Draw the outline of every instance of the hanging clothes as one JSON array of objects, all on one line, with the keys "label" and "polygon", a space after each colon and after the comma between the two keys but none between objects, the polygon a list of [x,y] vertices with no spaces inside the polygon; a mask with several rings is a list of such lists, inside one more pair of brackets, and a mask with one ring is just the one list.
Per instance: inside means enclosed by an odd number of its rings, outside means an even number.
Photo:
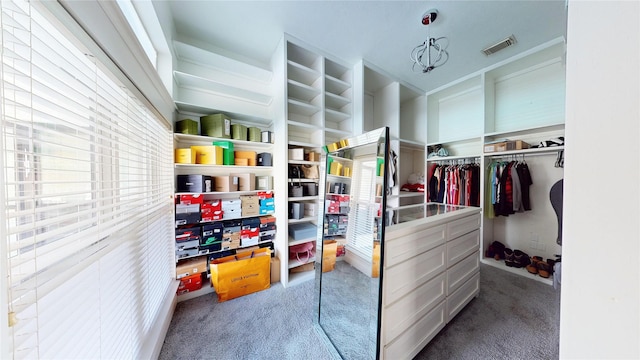
[{"label": "hanging clothes", "polygon": [[455,164],[450,165],[436,165],[432,168],[430,167],[428,173],[431,174],[428,183],[428,197],[429,201],[447,204],[470,206],[480,206],[480,169],[478,164]]},{"label": "hanging clothes", "polygon": [[523,162],[504,162],[494,161],[488,165],[487,172],[487,182],[491,182],[490,187],[487,183],[485,199],[485,205],[487,209],[486,215],[490,218],[497,216],[508,216],[520,212],[531,210],[529,192],[529,188],[532,183],[531,175],[527,164]]}]

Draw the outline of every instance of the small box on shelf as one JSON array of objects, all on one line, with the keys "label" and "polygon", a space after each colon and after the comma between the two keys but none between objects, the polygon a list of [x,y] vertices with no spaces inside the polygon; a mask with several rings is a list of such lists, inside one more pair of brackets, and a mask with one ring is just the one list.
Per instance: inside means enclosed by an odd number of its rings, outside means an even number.
[{"label": "small box on shelf", "polygon": [[213,180],[211,176],[201,175],[177,175],[177,192],[187,192],[196,193],[211,192],[213,188]]},{"label": "small box on shelf", "polygon": [[255,151],[235,151],[235,165],[240,166],[256,166],[257,164],[257,155]]},{"label": "small box on shelf", "polygon": [[260,129],[256,127],[248,127],[247,129],[247,133],[248,141],[255,142],[261,142],[262,138],[261,129]]},{"label": "small box on shelf", "polygon": [[177,294],[180,295],[198,290],[202,288],[202,276],[199,272],[198,274],[196,274],[181,278],[179,286],[177,290]]},{"label": "small box on shelf", "polygon": [[232,135],[232,139],[246,141],[247,139],[247,127],[243,125],[239,124],[232,124],[231,127]]},{"label": "small box on shelf", "polygon": [[215,186],[214,188],[216,192],[230,192],[238,190],[238,176],[227,175],[225,176],[214,176],[213,178]]},{"label": "small box on shelf", "polygon": [[272,155],[271,153],[266,152],[257,154],[257,166],[273,166]]},{"label": "small box on shelf", "polygon": [[212,114],[200,117],[201,133],[203,135],[220,138],[231,138],[231,121],[226,115],[222,114]]},{"label": "small box on shelf", "polygon": [[262,131],[261,134],[261,142],[266,143],[273,143],[274,141],[274,139],[273,132],[269,131]]},{"label": "small box on shelf", "polygon": [[192,162],[192,157],[191,148],[177,148],[179,149],[175,149],[175,155],[174,159],[175,163],[180,164],[191,164]]},{"label": "small box on shelf", "polygon": [[198,135],[199,134],[198,127],[198,122],[194,120],[190,119],[184,119],[176,122],[175,131],[177,133],[194,135]]},{"label": "small box on shelf", "polygon": [[223,148],[218,146],[210,145],[204,146],[191,146],[191,163],[194,164],[219,165],[223,165]]},{"label": "small box on shelf", "polygon": [[304,160],[304,149],[302,148],[292,148],[288,150],[288,154],[289,160],[296,160],[296,161],[300,160],[300,161]]},{"label": "small box on shelf", "polygon": [[238,181],[238,190],[241,191],[251,191],[255,190],[256,178],[254,173],[238,173],[234,174],[230,174],[230,176],[232,176],[237,177]]},{"label": "small box on shelf", "polygon": [[289,234],[294,240],[300,240],[314,238],[316,237],[317,229],[316,225],[309,223],[297,223],[295,224],[289,224],[288,228]]},{"label": "small box on shelf", "polygon": [[198,257],[184,260],[176,264],[176,279],[180,279],[189,276],[202,273],[207,271],[207,256]]},{"label": "small box on shelf", "polygon": [[235,157],[234,146],[233,142],[229,141],[214,141],[212,145],[220,147],[223,149],[223,165],[235,165]]},{"label": "small box on shelf", "polygon": [[256,185],[255,189],[258,190],[271,190],[273,187],[273,177],[271,176],[265,175],[263,176],[256,176]]}]

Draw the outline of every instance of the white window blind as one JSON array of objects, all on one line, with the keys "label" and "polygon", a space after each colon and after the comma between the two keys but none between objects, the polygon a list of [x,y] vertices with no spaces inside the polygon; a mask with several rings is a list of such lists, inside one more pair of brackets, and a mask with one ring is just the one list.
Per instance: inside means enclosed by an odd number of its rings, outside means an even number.
[{"label": "white window blind", "polygon": [[157,317],[175,276],[173,250],[173,158],[171,131],[91,55],[55,21],[28,1],[0,1],[2,34],[1,93],[2,98],[1,137],[3,172],[2,192],[6,248],[9,311],[18,321],[9,328],[10,353],[14,358],[136,358]]},{"label": "white window blind", "polygon": [[374,224],[377,213],[378,205],[375,201],[376,167],[376,161],[371,161],[369,156],[358,158],[357,156],[353,162],[353,178],[360,181],[352,181],[351,186],[351,207],[349,215],[349,222],[353,224],[349,228],[347,251],[353,252],[357,254],[362,258],[371,261],[373,256]]}]

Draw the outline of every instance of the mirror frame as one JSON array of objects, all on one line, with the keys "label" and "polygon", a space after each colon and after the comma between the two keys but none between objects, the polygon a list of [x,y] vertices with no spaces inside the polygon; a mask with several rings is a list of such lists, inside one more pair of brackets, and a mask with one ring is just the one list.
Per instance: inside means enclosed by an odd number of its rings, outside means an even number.
[{"label": "mirror frame", "polygon": [[[380,252],[378,286],[376,305],[376,339],[375,360],[380,358],[382,294],[384,254],[384,246],[385,230],[387,226],[387,201],[389,168],[388,164],[390,148],[389,127],[383,127],[349,138],[343,139],[335,143],[327,144],[324,148],[323,166],[321,166],[320,184],[324,185],[320,189],[322,207],[318,213],[318,221],[319,227],[316,240],[316,255],[315,268],[315,287],[313,323],[315,329],[334,359],[343,359],[339,351],[320,323],[322,291],[322,261],[324,233],[326,191],[327,177],[327,170],[326,165],[328,156],[339,151],[351,149],[362,146],[369,146],[373,144],[378,144],[377,157],[383,156],[383,179],[381,199],[380,241]],[[380,155],[382,144],[384,147]]]}]

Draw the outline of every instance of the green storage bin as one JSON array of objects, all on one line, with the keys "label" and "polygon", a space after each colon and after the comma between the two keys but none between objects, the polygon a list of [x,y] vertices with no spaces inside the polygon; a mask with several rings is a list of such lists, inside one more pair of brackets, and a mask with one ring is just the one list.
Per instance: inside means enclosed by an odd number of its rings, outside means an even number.
[{"label": "green storage bin", "polygon": [[175,131],[177,133],[188,134],[197,135],[199,134],[198,129],[198,122],[194,120],[190,119],[184,119],[176,122]]},{"label": "green storage bin", "polygon": [[248,130],[248,140],[254,142],[261,142],[262,130],[256,127],[249,127]]},{"label": "green storage bin", "polygon": [[235,163],[235,157],[234,146],[233,142],[229,141],[215,141],[214,140],[213,145],[223,148],[223,165],[234,165]]},{"label": "green storage bin", "polygon": [[231,127],[232,135],[232,139],[237,140],[241,140],[246,141],[247,139],[247,127],[243,125],[237,124],[232,124]]},{"label": "green storage bin", "polygon": [[231,121],[226,115],[222,114],[213,114],[200,117],[201,134],[207,136],[221,138],[231,138]]}]

